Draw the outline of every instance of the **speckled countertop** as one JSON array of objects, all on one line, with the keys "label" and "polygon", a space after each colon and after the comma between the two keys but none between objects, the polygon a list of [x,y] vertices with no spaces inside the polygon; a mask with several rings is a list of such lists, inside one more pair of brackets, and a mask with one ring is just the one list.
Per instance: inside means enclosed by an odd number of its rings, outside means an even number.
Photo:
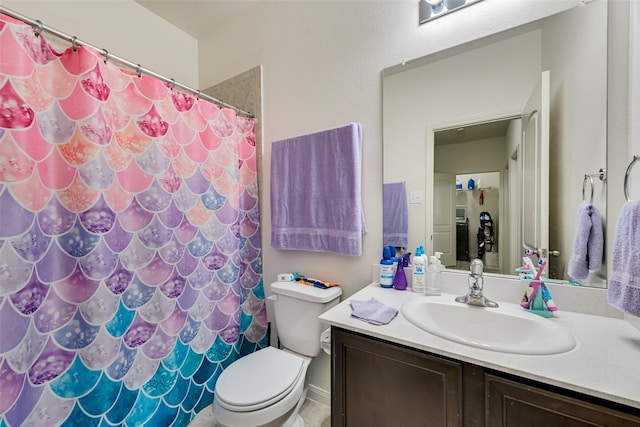
[{"label": "speckled countertop", "polygon": [[[425,297],[409,290],[403,291],[382,288],[376,283],[372,283],[323,314],[320,319],[331,325],[385,340],[507,373],[527,378],[640,409],[640,332],[623,319],[558,310],[550,321],[565,328],[575,337],[577,344],[573,350],[562,354],[533,356],[503,353],[474,347],[447,340],[422,330],[408,321],[400,311],[402,304],[411,299]],[[350,299],[367,300],[373,297],[387,305],[398,309],[398,314],[388,325],[376,326],[351,317]],[[499,301],[501,305],[506,304],[515,304]]]}]

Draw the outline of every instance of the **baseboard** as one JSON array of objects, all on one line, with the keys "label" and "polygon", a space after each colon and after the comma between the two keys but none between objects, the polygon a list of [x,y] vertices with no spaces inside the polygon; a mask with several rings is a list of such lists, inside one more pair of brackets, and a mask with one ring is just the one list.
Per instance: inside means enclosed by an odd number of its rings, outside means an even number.
[{"label": "baseboard", "polygon": [[327,391],[312,384],[310,384],[306,387],[308,388],[307,393],[307,398],[328,406],[330,406],[331,398],[330,392]]}]

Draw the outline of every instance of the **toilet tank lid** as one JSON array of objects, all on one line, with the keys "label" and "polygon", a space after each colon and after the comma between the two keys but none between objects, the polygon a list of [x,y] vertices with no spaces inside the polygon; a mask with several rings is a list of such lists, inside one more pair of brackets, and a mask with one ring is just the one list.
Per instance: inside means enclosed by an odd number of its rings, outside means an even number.
[{"label": "toilet tank lid", "polygon": [[318,288],[296,282],[285,282],[279,281],[271,284],[271,291],[274,293],[312,302],[322,303],[326,303],[338,298],[342,294],[342,290],[340,287],[336,286],[324,289],[322,288]]}]

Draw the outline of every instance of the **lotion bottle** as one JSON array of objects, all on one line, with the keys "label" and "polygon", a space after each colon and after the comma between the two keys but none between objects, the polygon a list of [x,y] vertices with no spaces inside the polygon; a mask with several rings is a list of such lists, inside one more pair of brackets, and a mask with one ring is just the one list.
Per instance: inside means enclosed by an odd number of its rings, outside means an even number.
[{"label": "lotion bottle", "polygon": [[394,264],[391,258],[391,253],[388,246],[383,248],[383,257],[380,262],[380,277],[379,282],[381,287],[386,288],[393,288],[394,272]]},{"label": "lotion bottle", "polygon": [[424,295],[435,296],[441,295],[440,284],[440,275],[444,268],[441,262],[440,258],[442,254],[441,252],[435,252],[435,255],[430,257],[430,264],[427,270],[427,281],[424,290]]},{"label": "lotion bottle", "polygon": [[414,292],[424,293],[425,287],[426,260],[423,248],[424,247],[420,246],[416,249],[416,252],[413,258],[412,267],[412,288]]}]

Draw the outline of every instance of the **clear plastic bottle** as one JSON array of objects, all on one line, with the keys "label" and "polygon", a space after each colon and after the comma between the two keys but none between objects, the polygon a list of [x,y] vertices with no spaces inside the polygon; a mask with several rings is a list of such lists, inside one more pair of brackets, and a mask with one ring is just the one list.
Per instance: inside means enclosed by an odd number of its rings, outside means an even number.
[{"label": "clear plastic bottle", "polygon": [[424,295],[434,296],[441,295],[440,282],[440,278],[441,272],[445,269],[441,262],[440,257],[442,254],[441,252],[437,252],[432,256],[430,258],[430,264],[427,270],[427,280],[424,289]]},{"label": "clear plastic bottle", "polygon": [[424,254],[424,249],[421,245],[417,249],[412,261],[412,291],[420,293],[424,293],[425,285],[426,261],[426,257]]}]

